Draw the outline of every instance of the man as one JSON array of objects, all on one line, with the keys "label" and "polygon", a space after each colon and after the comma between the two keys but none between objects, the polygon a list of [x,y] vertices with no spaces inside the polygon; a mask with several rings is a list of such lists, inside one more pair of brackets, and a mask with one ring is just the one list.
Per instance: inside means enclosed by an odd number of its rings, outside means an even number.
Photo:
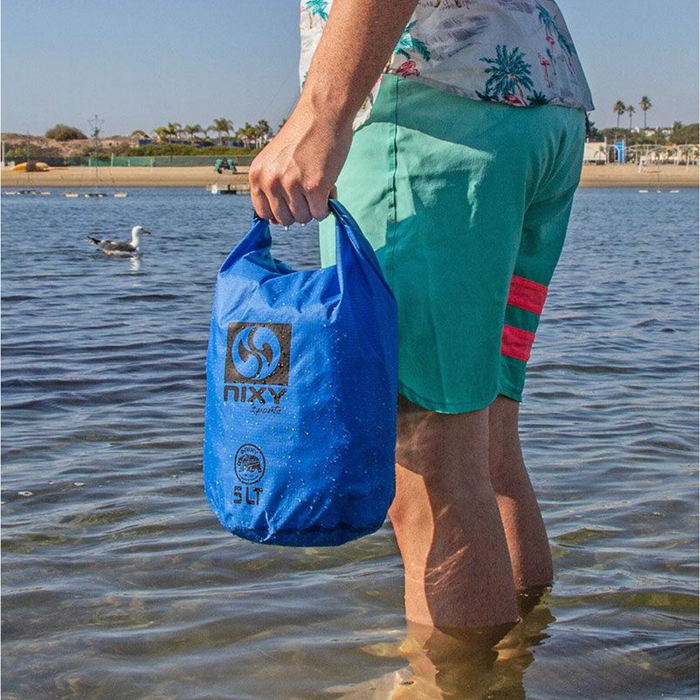
[{"label": "man", "polygon": [[[553,0],[307,0],[302,5],[302,93],[296,108],[277,136],[252,163],[250,176],[253,205],[260,216],[286,226],[326,218],[328,197],[338,194],[372,244],[399,304],[400,382],[396,476],[397,492],[390,514],[404,564],[407,620],[415,624],[467,628],[509,625],[518,620],[517,591],[551,584],[552,562],[543,520],[522,458],[518,434],[518,413],[527,362],[549,284],[563,244],[573,196],[580,176],[586,111],[593,108],[587,84],[562,15]],[[323,265],[333,263],[332,219],[320,225]]]}]

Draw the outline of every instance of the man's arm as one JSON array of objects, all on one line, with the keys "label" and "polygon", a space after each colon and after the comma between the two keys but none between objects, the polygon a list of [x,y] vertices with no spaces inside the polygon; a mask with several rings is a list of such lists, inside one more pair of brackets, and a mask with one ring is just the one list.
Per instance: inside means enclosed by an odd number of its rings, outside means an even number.
[{"label": "man's arm", "polygon": [[249,176],[254,209],[262,217],[286,225],[324,218],[328,212],[328,199],[349,151],[352,135],[352,121],[384,67],[419,0],[334,0],[328,21],[315,54],[300,98],[290,117],[278,134],[252,162]]}]

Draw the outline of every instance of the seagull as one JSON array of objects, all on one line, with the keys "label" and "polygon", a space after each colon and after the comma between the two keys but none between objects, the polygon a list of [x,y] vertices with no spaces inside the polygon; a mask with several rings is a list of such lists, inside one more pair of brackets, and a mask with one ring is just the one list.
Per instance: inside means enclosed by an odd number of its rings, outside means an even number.
[{"label": "seagull", "polygon": [[142,234],[151,235],[151,231],[145,229],[141,226],[134,226],[131,231],[131,242],[103,240],[90,236],[86,239],[89,243],[98,247],[108,256],[129,256],[139,253],[140,239]]}]

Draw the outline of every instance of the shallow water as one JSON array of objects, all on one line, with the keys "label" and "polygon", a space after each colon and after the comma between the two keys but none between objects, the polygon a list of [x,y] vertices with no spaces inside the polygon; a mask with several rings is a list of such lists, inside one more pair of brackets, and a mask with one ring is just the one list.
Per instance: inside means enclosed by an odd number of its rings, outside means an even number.
[{"label": "shallow water", "polygon": [[[208,314],[217,266],[250,224],[247,198],[209,196],[205,191],[137,189],[127,199],[68,199],[61,197],[2,197],[3,402],[4,699],[274,700],[352,698],[395,698],[443,697],[409,672],[398,647],[404,635],[400,562],[388,523],[378,534],[340,548],[300,550],[255,546],[223,533],[203,497],[200,467]],[[454,697],[543,700],[697,698],[697,191],[643,195],[634,190],[579,190],[569,239],[538,333],[522,415],[525,451],[551,537],[556,569],[555,587],[500,646],[497,661],[468,660],[452,669]],[[89,233],[125,237],[134,223],[153,229],[140,260],[109,260],[83,243]],[[277,256],[308,268],[318,262],[315,227],[278,232]]]}]

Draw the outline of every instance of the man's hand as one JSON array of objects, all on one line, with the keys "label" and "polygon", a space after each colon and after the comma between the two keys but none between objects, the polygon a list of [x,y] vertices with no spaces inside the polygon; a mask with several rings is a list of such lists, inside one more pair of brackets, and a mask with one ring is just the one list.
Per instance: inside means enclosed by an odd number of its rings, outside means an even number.
[{"label": "man's hand", "polygon": [[300,101],[293,113],[277,135],[252,162],[249,173],[252,200],[255,211],[260,217],[288,226],[296,222],[305,224],[314,219],[321,220],[329,214],[328,203],[329,196],[334,193],[334,185],[347,156],[352,138],[352,121],[349,117],[339,120],[317,114],[314,109]]},{"label": "man's hand", "polygon": [[419,0],[334,0],[327,23],[308,72],[300,100],[291,116],[279,133],[252,163],[249,175],[253,204],[258,216],[288,226],[295,222],[306,223],[313,218],[322,219],[328,214],[328,196],[334,193],[334,185],[347,156],[352,138],[352,121],[389,58]]}]

